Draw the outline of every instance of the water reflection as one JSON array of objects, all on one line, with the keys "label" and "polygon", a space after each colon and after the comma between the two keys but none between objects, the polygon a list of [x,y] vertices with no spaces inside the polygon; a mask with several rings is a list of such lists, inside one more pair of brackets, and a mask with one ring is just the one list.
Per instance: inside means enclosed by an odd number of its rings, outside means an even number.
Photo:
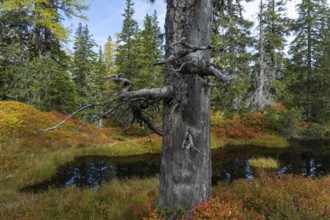
[{"label": "water reflection", "polygon": [[[273,149],[249,146],[229,146],[218,150],[212,151],[212,168],[213,170],[212,183],[215,184],[219,181],[223,181],[230,182],[236,179],[244,178],[251,181],[255,175],[255,171],[250,165],[250,159],[258,157],[268,157],[276,159],[280,162],[280,168],[276,171],[279,173],[292,173],[315,178],[330,174],[330,145],[325,146],[319,143],[295,143],[287,149]],[[59,172],[49,180],[35,185],[24,188],[23,191],[33,191],[33,192],[46,190],[50,187],[80,187],[97,188],[103,183],[116,179],[126,179],[134,177],[143,178],[153,176],[159,176],[160,158],[160,154],[146,154],[146,155],[123,157],[85,157],[77,158],[74,162],[60,168]]]}]

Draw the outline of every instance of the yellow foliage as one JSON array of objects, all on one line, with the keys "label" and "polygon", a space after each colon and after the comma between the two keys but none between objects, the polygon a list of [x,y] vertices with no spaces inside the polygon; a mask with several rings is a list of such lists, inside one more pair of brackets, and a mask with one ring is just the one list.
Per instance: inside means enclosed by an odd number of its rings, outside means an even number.
[{"label": "yellow foliage", "polygon": [[19,139],[24,146],[44,146],[48,147],[53,146],[65,146],[95,144],[107,143],[112,141],[108,134],[114,130],[110,128],[97,130],[90,126],[83,127],[80,132],[76,132],[73,130],[84,122],[72,119],[67,121],[64,125],[53,131],[45,132],[39,131],[42,129],[53,126],[63,120],[67,116],[52,112],[42,112],[34,108],[23,103],[12,101],[2,101],[0,104],[0,136],[8,138],[12,138]]},{"label": "yellow foliage", "polygon": [[[68,29],[64,27],[58,19],[59,13],[52,8],[49,0],[12,0],[8,1],[2,1],[0,6],[4,13],[8,13],[21,10],[31,13],[35,14],[32,21],[35,24],[39,24],[52,31],[56,37],[60,40],[65,40],[69,33]],[[64,1],[67,6],[67,11],[71,17],[73,15],[83,18],[87,18],[80,12],[88,8],[85,5],[85,0],[81,0],[79,1]]]},{"label": "yellow foliage", "polygon": [[250,165],[253,167],[258,168],[271,169],[275,169],[279,168],[280,165],[278,160],[271,158],[259,157],[261,158],[252,158],[250,162]]},{"label": "yellow foliage", "polygon": [[218,111],[212,111],[211,114],[211,122],[213,126],[217,126],[220,127],[224,122],[224,117],[222,112]]}]

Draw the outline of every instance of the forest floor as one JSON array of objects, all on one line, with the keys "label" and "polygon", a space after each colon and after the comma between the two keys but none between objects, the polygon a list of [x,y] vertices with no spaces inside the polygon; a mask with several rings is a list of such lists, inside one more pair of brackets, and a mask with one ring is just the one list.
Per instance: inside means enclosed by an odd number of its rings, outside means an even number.
[{"label": "forest floor", "polygon": [[[58,129],[47,132],[40,132],[40,130],[54,125],[67,117],[55,112],[43,112],[19,102],[0,102],[0,219],[138,219],[148,215],[150,219],[162,219],[162,214],[166,214],[164,210],[156,210],[159,182],[157,178],[122,180],[116,180],[100,186],[97,190],[80,188],[51,189],[41,193],[28,193],[20,192],[21,188],[37,183],[49,178],[56,173],[59,166],[74,160],[76,157],[89,155],[112,156],[123,156],[161,152],[161,138],[141,128],[134,127],[127,133],[123,134],[119,127],[96,129],[89,125],[77,132],[73,130],[84,122],[72,119]],[[214,196],[209,204],[202,204],[195,209],[196,219],[317,219],[328,219],[330,215],[330,177],[325,177],[321,179],[312,179],[285,175],[280,179],[271,178],[272,174],[260,170],[260,178],[250,182],[239,180],[231,184],[221,184],[215,187]],[[262,115],[257,115],[239,120],[224,120],[220,114],[212,113],[212,148],[222,147],[226,144],[263,146],[272,147],[285,147],[289,144],[286,139],[262,127]]]}]

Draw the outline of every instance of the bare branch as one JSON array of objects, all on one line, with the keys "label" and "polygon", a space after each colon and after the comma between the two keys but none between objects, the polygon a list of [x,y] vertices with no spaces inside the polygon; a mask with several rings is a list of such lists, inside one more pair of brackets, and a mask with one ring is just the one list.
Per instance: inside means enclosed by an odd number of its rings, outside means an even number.
[{"label": "bare branch", "polygon": [[126,132],[133,126],[135,118],[133,113],[132,112],[129,116],[129,123],[128,127],[127,127],[122,131],[125,132]]},{"label": "bare branch", "polygon": [[186,62],[182,63],[183,64],[179,67],[180,68],[173,71],[180,72],[181,72],[183,68],[187,63],[188,62]]},{"label": "bare branch", "polygon": [[183,39],[177,42],[175,42],[167,46],[169,48],[171,48],[179,44],[181,44],[185,47],[194,51],[194,52],[198,50],[212,50],[215,48],[211,45],[203,46],[196,45],[192,45],[186,42],[186,38]]},{"label": "bare branch", "polygon": [[[57,128],[63,124],[68,120],[80,112],[81,112],[89,108],[91,108],[97,106],[102,106],[106,104],[120,100],[126,101],[130,101],[133,99],[143,98],[159,100],[169,98],[173,92],[173,88],[170,86],[167,87],[150,89],[144,89],[136,91],[127,92],[123,93],[117,97],[103,102],[95,102],[82,107],[71,114],[65,119],[60,122],[56,125],[52,127],[40,130],[44,132],[57,129]],[[104,113],[102,117],[104,117],[117,109],[121,104],[120,104],[115,107],[110,109],[105,113]],[[94,119],[96,118],[95,116]]]},{"label": "bare branch", "polygon": [[68,120],[80,112],[85,110],[86,109],[91,108],[97,106],[101,106],[106,104],[117,100],[117,98],[113,99],[111,99],[104,102],[97,102],[89,104],[84,106],[72,113],[65,119],[60,122],[56,125],[52,127],[39,130],[42,132],[44,132],[57,129],[57,128],[63,124]]},{"label": "bare branch", "polygon": [[117,75],[113,75],[109,77],[106,78],[106,80],[110,80],[113,81],[121,83],[119,82],[121,82],[129,84],[132,84],[132,82],[128,79],[120,76],[122,75],[118,74]]},{"label": "bare branch", "polygon": [[104,113],[100,113],[96,115],[89,120],[87,121],[83,124],[79,126],[76,130],[77,131],[78,131],[83,127],[90,123],[92,123],[102,118],[104,118],[109,114],[110,114],[120,107],[122,103],[121,103],[116,106],[110,109]]},{"label": "bare branch", "polygon": [[146,89],[143,89],[135,91],[131,91],[126,93],[121,94],[119,97],[121,99],[129,99],[141,97],[152,99],[164,99],[168,98],[172,95],[173,91],[173,87],[169,86],[161,88]]},{"label": "bare branch", "polygon": [[146,115],[147,114],[142,113],[140,116],[140,118],[148,127],[148,128],[157,134],[161,136],[163,136],[162,130],[161,132],[154,124]]},{"label": "bare branch", "polygon": [[107,78],[105,79],[110,80],[117,82],[118,83],[123,83],[121,90],[122,93],[125,93],[129,91],[133,86],[133,84],[129,79],[125,78],[122,77],[121,74],[117,74],[119,75],[114,75]]},{"label": "bare branch", "polygon": [[173,54],[171,55],[166,59],[163,59],[153,64],[153,66],[160,65],[164,65],[171,62],[175,59],[175,57]]},{"label": "bare branch", "polygon": [[188,43],[183,41],[183,42],[180,43],[186,47],[186,48],[190,49],[194,52],[198,50],[213,50],[214,48],[214,46],[210,45],[205,46],[201,46],[188,44]]},{"label": "bare branch", "polygon": [[211,66],[208,67],[207,72],[207,73],[216,77],[221,81],[223,82],[227,82],[231,79],[230,78],[229,76],[224,74],[219,70],[215,68],[215,67],[211,65]]}]

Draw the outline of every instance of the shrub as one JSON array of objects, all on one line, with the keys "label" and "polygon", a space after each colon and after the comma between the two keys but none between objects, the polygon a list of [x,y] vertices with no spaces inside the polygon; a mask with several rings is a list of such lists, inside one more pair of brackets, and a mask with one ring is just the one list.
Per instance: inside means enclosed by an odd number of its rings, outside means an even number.
[{"label": "shrub", "polygon": [[[216,198],[224,203],[232,203],[243,204],[243,208],[239,210],[243,210],[243,214],[255,215],[259,217],[263,216],[267,219],[307,219],[311,220],[328,219],[330,212],[329,206],[330,202],[330,178],[317,179],[305,178],[300,176],[286,175],[282,175],[275,178],[271,175],[267,175],[267,173],[263,173],[259,178],[249,182],[243,179],[236,181],[232,184],[220,183],[215,189]],[[213,207],[207,212],[219,211],[219,209]],[[257,219],[247,217],[245,219]]]},{"label": "shrub", "polygon": [[111,141],[107,134],[110,129],[105,129],[95,130],[92,126],[88,125],[83,128],[78,132],[73,131],[84,122],[82,121],[74,119],[69,119],[67,122],[57,129],[49,132],[40,132],[41,129],[53,126],[68,116],[54,112],[42,112],[26,104],[13,101],[0,101],[0,138],[6,138],[15,139],[20,141],[22,146],[27,147],[39,146],[50,147],[63,147],[105,143]]},{"label": "shrub", "polygon": [[304,118],[303,113],[304,111],[302,107],[294,107],[289,110],[286,110],[282,108],[278,109],[277,107],[269,107],[265,114],[265,119],[264,117],[265,122],[269,127],[269,128],[274,130],[285,136],[290,137],[297,135],[303,122]]},{"label": "shrub", "polygon": [[313,139],[320,139],[324,137],[327,131],[326,126],[325,126],[321,124],[315,123],[306,127],[303,132],[303,135],[308,138]]},{"label": "shrub", "polygon": [[223,124],[224,120],[223,114],[219,111],[212,111],[211,114],[211,120],[212,126],[216,126],[219,127]]},{"label": "shrub", "polygon": [[211,219],[209,220],[217,219],[221,220],[222,219],[236,219],[240,220],[247,219],[254,219],[256,220],[261,219],[265,219],[264,216],[254,211],[247,212],[244,208],[244,204],[240,201],[234,200],[229,200],[225,201],[216,197],[209,199],[209,202],[204,202],[194,207],[193,211],[194,215],[193,219]]}]

